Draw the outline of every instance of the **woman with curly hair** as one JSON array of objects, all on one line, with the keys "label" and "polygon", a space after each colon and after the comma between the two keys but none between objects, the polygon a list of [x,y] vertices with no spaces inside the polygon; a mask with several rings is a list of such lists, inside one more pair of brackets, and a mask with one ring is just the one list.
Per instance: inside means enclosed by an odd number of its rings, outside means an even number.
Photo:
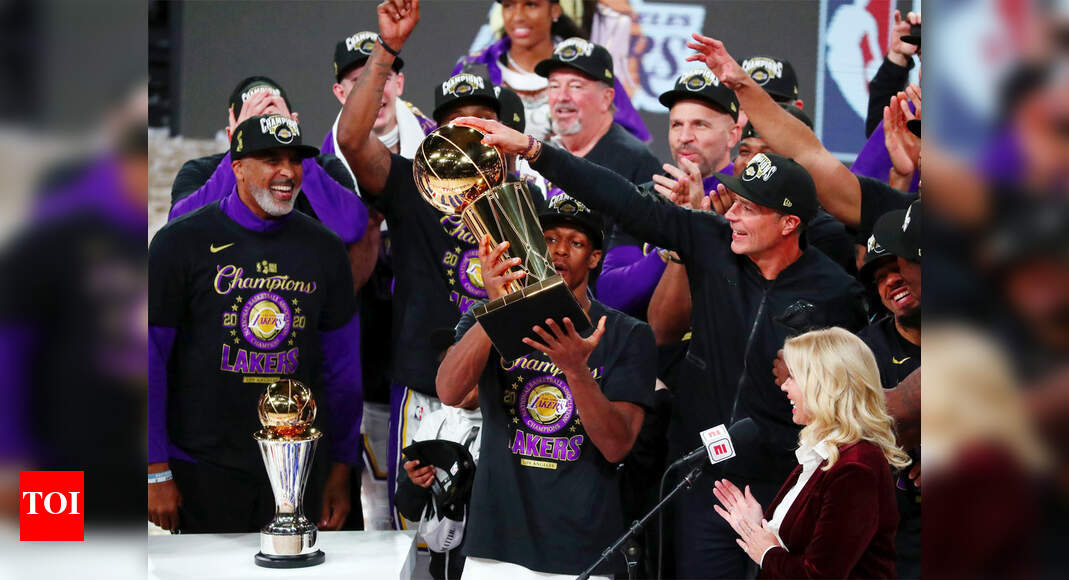
[{"label": "woman with curly hair", "polygon": [[742,491],[725,479],[714,483],[714,494],[722,505],[714,508],[740,536],[738,543],[760,568],[762,578],[896,578],[894,540],[899,519],[891,470],[909,464],[909,456],[896,445],[892,418],[887,414],[876,361],[868,347],[858,337],[839,327],[807,332],[786,342],[783,355],[790,375],[781,387],[791,402],[793,422],[804,426],[799,435],[799,447],[796,452],[799,463],[766,511],[754,498],[748,487]]}]

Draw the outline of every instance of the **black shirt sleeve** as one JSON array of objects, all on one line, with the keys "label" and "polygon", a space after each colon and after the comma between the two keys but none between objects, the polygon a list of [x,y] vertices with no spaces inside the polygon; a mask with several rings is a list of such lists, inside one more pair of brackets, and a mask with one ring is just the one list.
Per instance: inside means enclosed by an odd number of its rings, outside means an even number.
[{"label": "black shirt sleeve", "polygon": [[178,327],[185,310],[188,274],[188,263],[184,257],[186,252],[179,240],[176,229],[172,227],[164,227],[154,237],[149,247],[149,285],[148,323],[153,326]]},{"label": "black shirt sleeve", "polygon": [[870,137],[883,118],[883,108],[889,104],[891,97],[906,87],[909,79],[909,71],[913,68],[914,64],[912,57],[908,59],[908,67],[902,67],[892,62],[886,57],[869,85],[869,98],[866,122],[866,137]]},{"label": "black shirt sleeve", "polygon": [[171,196],[171,206],[193,193],[205,185],[226,153],[221,153],[195,159],[185,162],[173,181]]},{"label": "black shirt sleeve", "polygon": [[623,349],[619,357],[608,366],[602,388],[604,395],[611,401],[623,401],[635,403],[646,409],[653,408],[657,366],[656,356],[657,350],[652,330],[648,324],[636,321],[625,340]]},{"label": "black shirt sleeve", "polygon": [[541,156],[532,164],[533,168],[570,195],[619,223],[632,236],[664,248],[677,250],[692,255],[695,244],[695,226],[717,228],[718,218],[723,228],[727,227],[721,218],[709,212],[698,212],[677,206],[658,196],[640,192],[639,188],[615,172],[551,146],[543,146]]},{"label": "black shirt sleeve", "polygon": [[873,178],[862,176],[858,176],[861,192],[861,213],[857,239],[866,240],[872,233],[875,222],[885,213],[898,209],[905,209],[917,198],[917,194],[912,194],[895,189],[886,183]]}]

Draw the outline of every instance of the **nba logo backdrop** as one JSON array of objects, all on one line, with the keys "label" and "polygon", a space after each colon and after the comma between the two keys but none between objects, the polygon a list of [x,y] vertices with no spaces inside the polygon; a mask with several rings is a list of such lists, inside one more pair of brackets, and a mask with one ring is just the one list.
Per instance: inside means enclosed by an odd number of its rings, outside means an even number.
[{"label": "nba logo backdrop", "polygon": [[868,84],[882,63],[887,49],[894,21],[895,2],[891,0],[820,0],[820,32],[818,38],[818,71],[816,99],[819,107],[816,113],[815,123],[816,133],[828,150],[843,160],[852,160],[866,142],[864,125],[869,97]]}]

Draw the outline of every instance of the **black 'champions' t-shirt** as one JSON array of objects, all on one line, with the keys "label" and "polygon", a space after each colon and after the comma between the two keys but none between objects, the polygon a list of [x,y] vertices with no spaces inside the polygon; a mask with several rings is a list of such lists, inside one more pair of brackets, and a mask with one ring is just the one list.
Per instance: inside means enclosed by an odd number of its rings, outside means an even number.
[{"label": "black 'champions' t-shirt", "polygon": [[[623,532],[617,465],[607,461],[588,437],[563,372],[540,351],[507,363],[493,349],[479,383],[479,400],[484,419],[479,468],[476,473],[465,541],[466,555],[511,562],[539,572],[576,575],[594,562],[603,550]],[[592,300],[589,316],[593,322],[607,315],[605,333],[587,362],[604,394],[611,401],[628,401],[649,409],[652,405],[656,368],[656,352],[652,330],[644,323]],[[467,312],[457,326],[458,341],[474,323],[474,317]]]},{"label": "black 'champions' t-shirt", "polygon": [[[351,272],[345,248],[338,236],[308,216],[293,211],[276,230],[263,232],[246,229],[224,214],[218,201],[173,221],[157,232],[149,248],[149,324],[178,329],[168,365],[167,429],[169,441],[194,457],[229,467],[253,471],[263,470],[252,434],[261,428],[256,405],[267,384],[281,378],[292,378],[305,384],[322,400],[320,331],[334,330],[349,322],[356,308]],[[328,424],[320,418],[316,425]]]}]

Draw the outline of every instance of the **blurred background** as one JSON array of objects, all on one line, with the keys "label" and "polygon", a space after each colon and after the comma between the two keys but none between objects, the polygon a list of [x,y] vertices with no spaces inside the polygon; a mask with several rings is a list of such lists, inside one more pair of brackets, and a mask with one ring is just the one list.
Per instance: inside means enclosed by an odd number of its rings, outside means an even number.
[{"label": "blurred background", "polygon": [[[375,28],[374,2],[190,2],[3,0],[0,8],[0,352],[6,373],[0,381],[0,577],[57,576],[139,577],[145,575],[144,528],[145,252],[147,241],[165,218],[171,179],[185,160],[223,150],[226,98],[237,79],[263,73],[284,84],[313,142],[326,132],[339,106],[330,91],[332,45],[352,32]],[[1061,551],[1067,535],[1069,420],[1069,211],[1069,2],[1034,0],[947,0],[924,3],[924,110],[923,185],[929,294],[925,304],[924,459],[924,574],[969,577],[1060,576]],[[633,0],[632,54],[618,56],[629,70],[632,97],[653,134],[653,152],[667,160],[666,115],[654,99],[685,65],[681,37],[696,29],[725,41],[734,56],[768,54],[791,59],[817,133],[831,150],[848,162],[864,142],[863,119],[853,108],[859,85],[828,68],[833,16],[846,5],[871,15],[879,50],[885,50],[889,11],[917,9],[920,2],[860,1],[661,2]],[[457,58],[489,41],[489,0],[424,2],[422,22],[406,48],[406,98],[427,112],[431,107],[430,88],[448,75]],[[18,472],[29,468],[86,471],[86,543],[17,543]],[[878,59],[863,34],[855,39],[859,77]]]}]

